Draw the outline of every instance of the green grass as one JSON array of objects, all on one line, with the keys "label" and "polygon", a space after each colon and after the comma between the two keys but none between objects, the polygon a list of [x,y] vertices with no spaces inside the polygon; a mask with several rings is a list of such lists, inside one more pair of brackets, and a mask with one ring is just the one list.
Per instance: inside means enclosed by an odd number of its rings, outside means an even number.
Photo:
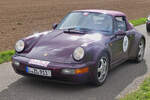
[{"label": "green grass", "polygon": [[134,20],[130,20],[129,22],[133,24],[135,26],[142,25],[140,24],[145,24],[147,19],[148,18],[141,18]]},{"label": "green grass", "polygon": [[145,80],[138,90],[130,94],[129,94],[123,98],[119,99],[122,100],[150,100],[150,77],[146,79]]},{"label": "green grass", "polygon": [[10,61],[12,56],[13,54],[14,56],[15,51],[14,50],[10,50],[8,51],[0,52],[0,64],[6,62]]}]

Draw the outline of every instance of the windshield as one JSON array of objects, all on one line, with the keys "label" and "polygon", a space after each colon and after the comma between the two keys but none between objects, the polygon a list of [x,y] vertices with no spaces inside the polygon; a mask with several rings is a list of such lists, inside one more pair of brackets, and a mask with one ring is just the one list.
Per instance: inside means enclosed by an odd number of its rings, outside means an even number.
[{"label": "windshield", "polygon": [[62,20],[62,22],[58,25],[57,29],[72,29],[70,28],[77,29],[84,29],[96,31],[111,32],[112,32],[112,17],[110,15],[98,13],[84,12],[73,12],[69,14]]}]

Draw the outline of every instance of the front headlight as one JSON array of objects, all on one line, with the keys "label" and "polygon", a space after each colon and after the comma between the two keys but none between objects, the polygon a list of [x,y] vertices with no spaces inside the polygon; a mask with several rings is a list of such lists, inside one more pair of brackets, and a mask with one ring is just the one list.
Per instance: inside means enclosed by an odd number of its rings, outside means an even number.
[{"label": "front headlight", "polygon": [[85,52],[83,48],[82,47],[78,47],[74,50],[73,55],[73,57],[74,59],[79,61],[79,60],[83,59],[83,58],[85,54]]},{"label": "front headlight", "polygon": [[23,40],[20,40],[16,42],[15,49],[17,52],[22,52],[24,50],[25,44]]}]

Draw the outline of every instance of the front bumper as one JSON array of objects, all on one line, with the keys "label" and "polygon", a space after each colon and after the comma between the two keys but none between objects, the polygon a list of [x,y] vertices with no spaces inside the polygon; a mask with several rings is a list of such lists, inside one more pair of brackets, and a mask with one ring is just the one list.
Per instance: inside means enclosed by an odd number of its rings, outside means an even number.
[{"label": "front bumper", "polygon": [[[12,58],[12,65],[16,73],[23,75],[32,76],[40,77],[46,79],[61,81],[69,83],[85,83],[89,81],[91,81],[93,73],[94,67],[92,66],[96,66],[94,64],[94,62],[89,62],[85,64],[68,64],[60,63],[52,62],[46,67],[44,67],[36,65],[32,65],[28,63],[30,60],[29,58],[18,56],[13,56]],[[51,70],[51,72],[52,76],[50,77],[41,76],[30,74],[26,72],[26,66],[34,68],[42,69],[47,70]],[[80,74],[76,74],[72,75],[64,74],[62,73],[62,69],[71,68],[75,69],[78,68],[85,68],[83,67],[87,67],[89,68],[88,72]],[[15,61],[16,61],[20,63],[18,67],[17,65],[13,63]]]}]

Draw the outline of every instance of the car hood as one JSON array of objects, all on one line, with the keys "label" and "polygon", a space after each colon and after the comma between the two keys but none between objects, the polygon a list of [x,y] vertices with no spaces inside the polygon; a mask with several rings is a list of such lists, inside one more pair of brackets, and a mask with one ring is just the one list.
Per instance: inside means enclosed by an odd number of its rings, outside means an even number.
[{"label": "car hood", "polygon": [[[75,60],[72,59],[72,54],[75,49],[76,48],[80,46],[84,46],[86,47],[90,44],[96,42],[101,41],[105,36],[99,33],[84,34],[74,33],[64,33],[63,31],[59,30],[55,30],[51,32],[46,32],[43,34],[40,33],[39,38],[37,38],[38,36],[37,34],[35,37],[38,39],[31,40],[36,42],[29,52],[25,54],[25,56],[32,59],[36,59],[50,61],[66,63],[71,63]],[[26,38],[25,42],[26,41],[32,37],[33,38],[35,36],[32,36],[27,38]]]}]

